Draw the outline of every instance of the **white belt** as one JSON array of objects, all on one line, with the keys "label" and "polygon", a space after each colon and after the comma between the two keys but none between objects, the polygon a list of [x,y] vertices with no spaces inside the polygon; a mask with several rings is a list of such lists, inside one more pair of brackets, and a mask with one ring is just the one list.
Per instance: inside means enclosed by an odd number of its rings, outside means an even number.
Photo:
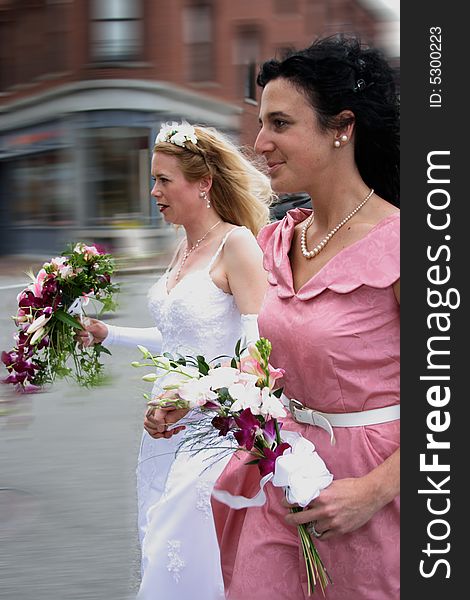
[{"label": "white belt", "polygon": [[294,420],[299,423],[321,427],[330,434],[332,443],[334,443],[334,438],[333,427],[357,427],[384,423],[400,419],[400,404],[380,408],[356,412],[344,413],[325,413],[311,409],[306,407],[296,399],[288,399],[283,393],[281,400],[291,413]]}]

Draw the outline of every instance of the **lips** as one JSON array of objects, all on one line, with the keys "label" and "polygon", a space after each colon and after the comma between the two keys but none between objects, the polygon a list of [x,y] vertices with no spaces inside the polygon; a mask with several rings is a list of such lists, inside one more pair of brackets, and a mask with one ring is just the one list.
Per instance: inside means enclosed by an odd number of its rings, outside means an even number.
[{"label": "lips", "polygon": [[168,208],[169,205],[166,205],[161,203],[157,203],[157,207],[159,208],[160,212],[164,212],[165,209]]},{"label": "lips", "polygon": [[284,163],[282,161],[276,162],[272,161],[274,162],[269,162],[267,163],[269,176],[270,175],[271,175],[277,171]]}]

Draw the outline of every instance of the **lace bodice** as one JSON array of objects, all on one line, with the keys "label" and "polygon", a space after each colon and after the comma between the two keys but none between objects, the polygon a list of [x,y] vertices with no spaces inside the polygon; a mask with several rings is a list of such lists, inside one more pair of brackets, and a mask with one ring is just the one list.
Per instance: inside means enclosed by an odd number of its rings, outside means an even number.
[{"label": "lace bodice", "polygon": [[162,352],[186,354],[202,354],[209,360],[223,354],[233,355],[236,342],[242,335],[240,314],[233,297],[216,286],[211,277],[210,272],[228,237],[235,228],[227,233],[209,263],[204,267],[185,275],[168,293],[167,286],[169,270],[150,288],[148,295],[149,309],[162,336]]}]

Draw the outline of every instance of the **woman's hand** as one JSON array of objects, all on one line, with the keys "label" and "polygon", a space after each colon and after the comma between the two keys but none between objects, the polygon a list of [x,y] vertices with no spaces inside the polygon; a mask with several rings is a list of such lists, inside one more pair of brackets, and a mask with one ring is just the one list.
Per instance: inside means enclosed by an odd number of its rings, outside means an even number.
[{"label": "woman's hand", "polygon": [[[399,448],[381,464],[363,477],[334,480],[327,488],[323,489],[318,497],[310,503],[309,507],[300,512],[287,514],[286,521],[291,524],[296,525],[303,523],[313,522],[316,531],[320,534],[322,539],[332,538],[356,530],[367,522],[373,515],[396,497],[400,491],[400,450]],[[285,506],[293,506],[285,502]]]},{"label": "woman's hand", "polygon": [[76,337],[77,341],[81,346],[86,348],[104,341],[108,334],[108,329],[105,323],[96,319],[86,317],[82,319],[83,329],[78,330]]},{"label": "woman's hand", "polygon": [[[289,524],[296,525],[303,523],[314,522],[315,530],[320,534],[322,539],[326,539],[339,536],[357,529],[366,523],[375,513],[381,507],[369,486],[365,478],[346,478],[348,479],[335,480],[326,488],[322,490],[319,496],[314,500],[302,512],[291,513],[286,516],[286,520]],[[293,506],[285,502],[285,506]]]},{"label": "woman's hand", "polygon": [[168,430],[168,426],[172,425],[185,416],[189,411],[189,409],[157,408],[154,406],[150,405],[146,413],[144,421],[144,428],[154,440],[162,438],[169,439],[174,435],[182,431],[186,428],[184,425],[174,427]]}]

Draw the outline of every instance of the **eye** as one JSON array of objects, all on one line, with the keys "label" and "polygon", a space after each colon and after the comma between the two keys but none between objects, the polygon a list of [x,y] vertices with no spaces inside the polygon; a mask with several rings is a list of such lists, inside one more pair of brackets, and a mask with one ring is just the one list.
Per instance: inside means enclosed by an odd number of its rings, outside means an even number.
[{"label": "eye", "polygon": [[287,121],[280,119],[275,119],[273,122],[275,128],[277,129],[281,129],[285,127],[288,124]]}]

